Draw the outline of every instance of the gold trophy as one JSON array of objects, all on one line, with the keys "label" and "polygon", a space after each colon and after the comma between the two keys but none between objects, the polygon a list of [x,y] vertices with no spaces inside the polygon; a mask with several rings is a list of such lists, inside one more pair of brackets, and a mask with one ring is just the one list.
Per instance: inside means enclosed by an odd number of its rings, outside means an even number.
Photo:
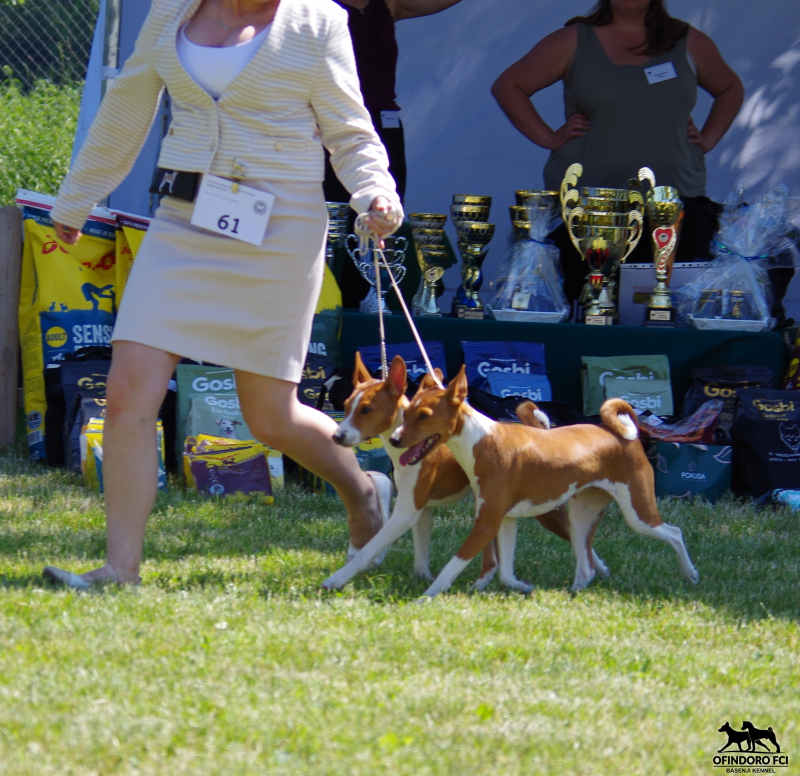
[{"label": "gold trophy", "polygon": [[488,252],[487,246],[494,235],[495,225],[487,223],[491,204],[491,197],[474,195],[454,195],[451,207],[451,217],[458,235],[458,245],[463,261],[461,286],[457,290],[452,303],[452,312],[458,318],[482,319],[486,316],[484,304],[478,293],[482,284],[483,277],[481,266]]},{"label": "gold trophy", "polygon": [[451,264],[451,258],[446,246],[444,227],[448,216],[442,214],[410,213],[408,217],[412,228],[412,236],[415,244],[416,254],[422,277],[422,283],[412,302],[414,315],[435,316],[442,315],[437,303],[437,289],[446,269]]},{"label": "gold trophy", "polygon": [[668,287],[672,269],[678,233],[677,225],[681,218],[683,204],[676,188],[668,186],[651,187],[646,193],[646,210],[653,228],[652,234],[655,245],[654,261],[657,282],[646,308],[646,324],[654,323],[675,324],[675,310],[672,304],[671,295]]},{"label": "gold trophy", "polygon": [[561,190],[562,213],[572,242],[588,264],[590,270],[581,300],[586,308],[584,322],[591,325],[612,325],[618,321],[613,280],[619,266],[635,247],[641,237],[643,221],[643,199],[639,190],[586,187],[579,190],[575,187],[582,173],[582,165],[574,164],[568,168]]},{"label": "gold trophy", "polygon": [[326,261],[329,267],[333,266],[335,251],[344,244],[348,231],[349,220],[352,212],[348,203],[326,202],[326,206],[328,214],[328,224],[326,246]]}]

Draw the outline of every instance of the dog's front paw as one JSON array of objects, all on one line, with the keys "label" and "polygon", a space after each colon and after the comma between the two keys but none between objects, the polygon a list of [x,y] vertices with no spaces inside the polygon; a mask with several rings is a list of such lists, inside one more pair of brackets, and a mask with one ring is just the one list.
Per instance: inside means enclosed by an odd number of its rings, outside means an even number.
[{"label": "dog's front paw", "polygon": [[535,586],[515,578],[508,580],[501,579],[501,584],[502,584],[512,590],[525,594],[531,593],[535,588]]},{"label": "dog's front paw", "polygon": [[420,578],[427,581],[433,581],[434,578],[428,566],[420,567],[414,569],[415,575]]},{"label": "dog's front paw", "polygon": [[684,575],[687,580],[688,581],[693,584],[697,584],[699,581],[699,573],[695,567],[692,566],[684,571]]},{"label": "dog's front paw", "polygon": [[339,590],[343,588],[347,581],[343,577],[341,569],[322,582],[322,588],[329,590]]}]

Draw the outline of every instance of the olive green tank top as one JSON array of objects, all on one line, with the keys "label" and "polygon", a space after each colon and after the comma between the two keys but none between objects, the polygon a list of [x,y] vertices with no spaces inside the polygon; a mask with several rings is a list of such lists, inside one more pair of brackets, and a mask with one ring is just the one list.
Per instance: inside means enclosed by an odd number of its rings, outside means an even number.
[{"label": "olive green tank top", "polygon": [[[565,79],[564,94],[566,118],[575,113],[587,114],[591,121],[591,128],[584,136],[573,138],[551,154],[544,168],[545,189],[558,190],[569,165],[579,161],[583,166],[583,174],[578,185],[625,188],[641,167],[648,166],[654,171],[657,185],[669,185],[677,188],[681,196],[694,197],[705,195],[706,173],[704,154],[700,147],[689,142],[686,134],[688,121],[697,99],[697,79],[688,59],[686,49],[687,36],[677,42],[671,51],[658,54],[643,65],[614,65],[606,55],[593,26],[578,22],[575,58]],[[645,70],[671,62],[676,76],[650,83]]]}]

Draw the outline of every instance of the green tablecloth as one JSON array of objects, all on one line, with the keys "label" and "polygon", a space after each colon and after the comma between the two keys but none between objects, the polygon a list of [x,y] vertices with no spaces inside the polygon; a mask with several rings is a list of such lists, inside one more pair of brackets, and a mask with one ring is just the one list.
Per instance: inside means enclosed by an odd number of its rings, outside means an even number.
[{"label": "green tablecloth", "polygon": [[[786,364],[786,353],[780,333],[723,332],[682,329],[589,326],[574,324],[549,324],[477,321],[443,317],[414,319],[423,340],[438,340],[444,343],[449,377],[455,375],[463,362],[461,341],[526,341],[544,343],[547,368],[553,391],[553,397],[579,409],[582,405],[580,376],[581,356],[601,356],[665,354],[669,357],[673,392],[678,409],[690,384],[690,370],[694,367],[742,364],[769,366],[775,370],[777,387],[781,384]],[[342,358],[346,367],[352,368],[355,351],[362,345],[373,345],[379,342],[378,317],[345,311],[342,330]],[[402,314],[385,317],[386,338],[389,343],[411,342],[415,338]]]}]

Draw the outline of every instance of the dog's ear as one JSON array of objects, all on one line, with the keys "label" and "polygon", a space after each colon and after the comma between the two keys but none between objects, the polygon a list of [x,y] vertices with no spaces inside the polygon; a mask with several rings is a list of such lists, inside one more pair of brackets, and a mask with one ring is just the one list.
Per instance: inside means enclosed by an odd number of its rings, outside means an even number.
[{"label": "dog's ear", "polygon": [[231,424],[236,425],[242,425],[242,423],[237,420],[235,420],[231,422],[233,423]]},{"label": "dog's ear", "polygon": [[397,397],[405,394],[407,387],[407,371],[405,363],[401,356],[396,355],[393,359],[389,368],[386,385],[392,396]]},{"label": "dog's ear", "polygon": [[222,421],[218,419],[214,420],[215,424],[220,425]]},{"label": "dog's ear", "polygon": [[426,372],[421,379],[418,390],[422,390],[430,388],[437,387],[436,379],[437,378],[441,384],[443,380],[443,374],[440,368],[434,368],[435,380],[433,376],[428,372]]},{"label": "dog's ear", "polygon": [[353,378],[354,384],[362,383],[373,378],[363,363],[359,351],[356,351],[355,358],[355,368]]},{"label": "dog's ear", "polygon": [[453,404],[460,405],[466,399],[468,391],[468,386],[465,369],[467,369],[463,364],[454,380],[449,385],[447,391],[450,400]]}]

